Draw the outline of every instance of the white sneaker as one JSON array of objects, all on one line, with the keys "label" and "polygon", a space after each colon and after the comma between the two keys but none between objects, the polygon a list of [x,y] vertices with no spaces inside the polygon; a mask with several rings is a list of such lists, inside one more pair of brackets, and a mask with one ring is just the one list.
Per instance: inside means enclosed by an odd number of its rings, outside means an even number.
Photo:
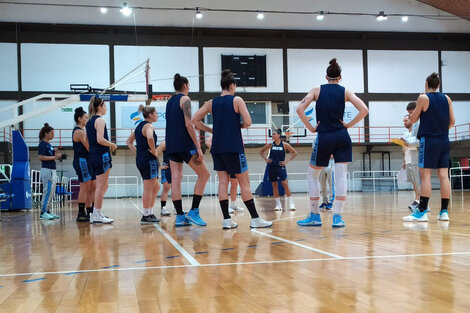
[{"label": "white sneaker", "polygon": [[229,210],[229,214],[233,214],[235,211],[235,209],[230,207],[229,206],[228,212]]},{"label": "white sneaker", "polygon": [[418,211],[410,215],[403,217],[403,221],[408,222],[427,222],[428,220],[428,216],[426,212],[422,212]]},{"label": "white sneaker", "polygon": [[110,224],[114,222],[114,220],[110,218],[103,215],[103,213],[94,213],[90,215],[90,223],[94,223]]},{"label": "white sneaker", "polygon": [[236,205],[232,207],[229,207],[229,214],[232,214],[236,212],[241,212],[245,210],[243,207],[238,207],[240,206]]},{"label": "white sneaker", "polygon": [[446,210],[440,212],[437,218],[437,220],[442,221],[450,221],[449,214],[448,216],[448,211]]},{"label": "white sneaker", "polygon": [[259,218],[254,218],[252,219],[250,224],[250,228],[265,228],[270,227],[274,224],[271,222],[269,222],[262,219],[258,217]]},{"label": "white sneaker", "polygon": [[230,229],[237,228],[238,226],[237,222],[236,224],[232,219],[224,219],[223,222],[223,229]]},{"label": "white sneaker", "polygon": [[294,202],[292,200],[289,206],[289,210],[293,211],[296,210],[296,207]]},{"label": "white sneaker", "polygon": [[161,212],[161,216],[170,216],[171,214],[170,210],[167,209],[165,205],[163,208],[162,206]]},{"label": "white sneaker", "polygon": [[274,210],[277,211],[282,211],[283,209],[281,205],[282,204],[277,204]]}]

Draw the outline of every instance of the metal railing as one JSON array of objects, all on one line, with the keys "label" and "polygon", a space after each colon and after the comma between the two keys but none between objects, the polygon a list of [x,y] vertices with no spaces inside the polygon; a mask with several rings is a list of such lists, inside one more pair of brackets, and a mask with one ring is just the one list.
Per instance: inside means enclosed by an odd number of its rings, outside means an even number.
[{"label": "metal railing", "polygon": [[390,171],[355,171],[352,173],[353,189],[356,192],[356,181],[359,180],[361,181],[361,191],[362,189],[362,182],[366,180],[372,181],[373,191],[377,191],[376,188],[376,181],[381,181],[388,180],[393,182],[393,190],[398,190],[398,184],[397,175],[399,171],[394,171],[388,170]]},{"label": "metal railing", "polygon": [[0,164],[0,183],[9,183],[11,179],[12,169],[12,165],[10,164]]},{"label": "metal railing", "polygon": [[[460,184],[462,192],[464,189],[464,177],[470,177],[470,167],[453,167],[449,169],[450,185],[451,190],[453,190],[453,178],[460,178]],[[468,174],[463,172],[464,170],[468,171]]]}]

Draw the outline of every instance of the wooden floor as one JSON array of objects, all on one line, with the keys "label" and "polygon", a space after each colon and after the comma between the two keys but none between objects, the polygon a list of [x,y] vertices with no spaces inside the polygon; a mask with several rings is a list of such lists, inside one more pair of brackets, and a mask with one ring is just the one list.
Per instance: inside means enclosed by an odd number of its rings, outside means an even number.
[{"label": "wooden floor", "polygon": [[[439,202],[438,193],[433,193],[430,223],[403,223],[401,219],[411,198],[411,192],[395,193],[351,193],[344,216],[347,226],[343,229],[331,229],[331,213],[322,213],[324,226],[316,228],[299,228],[295,221],[307,214],[307,200],[303,194],[294,196],[298,208],[297,212],[277,214],[272,210],[275,204],[273,198],[259,198],[255,200],[263,217],[276,221],[272,229],[249,230],[249,214],[238,214],[233,218],[240,224],[237,230],[222,231],[221,216],[216,198],[204,197],[201,207],[201,215],[208,223],[208,227],[173,228],[174,217],[165,217],[159,225],[140,226],[140,204],[134,199],[105,200],[104,213],[116,219],[114,225],[75,224],[76,203],[60,210],[61,219],[57,221],[39,221],[36,213],[2,213],[0,251],[0,312],[245,312],[470,312],[470,193],[454,192],[450,211],[451,223],[436,222]],[[185,200],[185,209],[190,204]]]}]

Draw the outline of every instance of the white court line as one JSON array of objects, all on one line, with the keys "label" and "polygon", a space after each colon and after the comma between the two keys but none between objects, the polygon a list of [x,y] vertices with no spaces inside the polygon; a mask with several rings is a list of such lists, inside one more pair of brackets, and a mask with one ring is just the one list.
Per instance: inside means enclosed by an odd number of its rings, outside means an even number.
[{"label": "white court line", "polygon": [[299,217],[301,216],[297,216],[295,215],[290,217],[278,219],[274,220],[272,220],[272,222],[283,221],[281,220],[286,220]]},{"label": "white court line", "polygon": [[[190,253],[189,253],[182,247],[164,230],[157,224],[153,224],[156,229],[176,248],[191,265],[195,266],[199,266],[200,264],[197,260],[192,257]],[[133,200],[129,200],[134,206],[138,211],[142,212],[139,207]]]},{"label": "white court line", "polygon": [[31,276],[36,275],[45,275],[78,273],[108,272],[106,271],[129,271],[140,270],[163,269],[183,268],[202,267],[234,266],[245,265],[281,264],[286,263],[298,263],[313,262],[332,261],[377,259],[396,258],[404,258],[436,256],[451,256],[466,255],[470,256],[470,252],[455,252],[453,253],[416,254],[402,255],[365,256],[353,257],[331,258],[300,259],[288,260],[257,261],[210,264],[188,265],[178,265],[162,266],[144,267],[122,268],[97,269],[89,270],[78,270],[66,271],[46,272],[22,273],[0,274],[1,277]]},{"label": "white court line", "polygon": [[272,238],[278,240],[297,246],[306,249],[323,254],[338,259],[344,259],[344,257],[331,253],[321,250],[292,241],[282,238],[268,234],[261,232],[255,229],[252,229],[251,231],[258,234]]}]

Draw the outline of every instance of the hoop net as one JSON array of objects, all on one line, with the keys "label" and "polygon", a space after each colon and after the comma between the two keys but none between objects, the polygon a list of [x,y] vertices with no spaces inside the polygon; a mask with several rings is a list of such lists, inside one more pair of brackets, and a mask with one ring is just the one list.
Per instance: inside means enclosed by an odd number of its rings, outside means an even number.
[{"label": "hoop net", "polygon": [[166,94],[162,95],[153,95],[151,98],[153,103],[154,102],[161,103],[165,103],[170,99],[172,95],[169,95]]}]

